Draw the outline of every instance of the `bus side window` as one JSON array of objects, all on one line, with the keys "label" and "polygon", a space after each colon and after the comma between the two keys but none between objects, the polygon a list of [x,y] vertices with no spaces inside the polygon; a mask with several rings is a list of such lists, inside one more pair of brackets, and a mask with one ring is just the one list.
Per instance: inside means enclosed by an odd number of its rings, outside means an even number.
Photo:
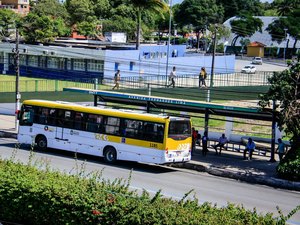
[{"label": "bus side window", "polygon": [[152,123],[145,122],[144,125],[144,137],[146,140],[150,140],[150,141],[154,139],[155,139],[154,132],[154,124]]},{"label": "bus side window", "polygon": [[32,108],[30,109],[24,109],[21,114],[20,123],[20,125],[26,125],[31,126],[33,123],[34,112]]},{"label": "bus side window", "polygon": [[120,131],[121,129],[121,136],[130,137],[128,138],[132,137],[135,137],[136,125],[137,121],[128,119],[125,119],[121,120]]},{"label": "bus side window", "polygon": [[75,112],[74,121],[74,129],[81,130],[83,129],[83,113],[77,112]]},{"label": "bus side window", "polygon": [[64,127],[64,116],[65,118],[64,114],[64,110],[59,109],[57,114],[56,121],[56,125],[60,127]]},{"label": "bus side window", "polygon": [[112,117],[107,117],[106,119],[105,130],[104,128],[106,134],[120,135],[120,118]]},{"label": "bus side window", "polygon": [[72,129],[73,127],[73,122],[72,111],[66,110],[64,113],[64,127]]},{"label": "bus side window", "polygon": [[55,121],[56,115],[56,109],[50,109],[49,118],[49,125],[56,125]]},{"label": "bus side window", "polygon": [[143,123],[142,122],[138,122],[137,127],[137,131],[136,135],[139,139],[143,139]]},{"label": "bus side window", "polygon": [[157,138],[158,142],[163,142],[164,132],[164,126],[162,125],[158,125],[157,130]]},{"label": "bus side window", "polygon": [[97,132],[98,128],[97,121],[97,117],[95,116],[97,115],[89,114],[87,120],[87,131],[92,132]]},{"label": "bus side window", "polygon": [[49,109],[45,108],[40,108],[41,114],[39,116],[39,123],[42,124],[48,124],[49,116]]}]

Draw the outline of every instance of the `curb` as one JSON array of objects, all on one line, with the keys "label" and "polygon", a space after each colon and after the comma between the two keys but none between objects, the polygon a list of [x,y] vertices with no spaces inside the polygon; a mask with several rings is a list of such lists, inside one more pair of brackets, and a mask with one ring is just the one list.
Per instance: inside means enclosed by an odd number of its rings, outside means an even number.
[{"label": "curb", "polygon": [[274,177],[270,177],[258,175],[254,175],[250,173],[240,172],[234,172],[223,170],[213,166],[209,166],[207,167],[203,165],[194,164],[189,162],[185,163],[173,164],[170,165],[171,167],[189,169],[195,170],[201,172],[206,172],[211,175],[233,179],[246,182],[249,183],[260,184],[270,186],[276,188],[287,189],[289,190],[300,191],[300,182],[297,182],[285,180]]}]

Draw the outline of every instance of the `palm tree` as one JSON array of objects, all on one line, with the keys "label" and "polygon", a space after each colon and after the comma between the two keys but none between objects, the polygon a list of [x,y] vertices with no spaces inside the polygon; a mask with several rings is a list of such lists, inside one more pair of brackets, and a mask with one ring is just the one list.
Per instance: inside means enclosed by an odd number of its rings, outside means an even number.
[{"label": "palm tree", "polygon": [[275,2],[275,6],[277,9],[277,13],[278,11],[279,16],[285,16],[291,13],[295,8],[299,8],[300,0],[282,0],[284,1]]},{"label": "palm tree", "polygon": [[164,10],[167,9],[167,0],[130,0],[131,4],[133,5],[136,10],[137,14],[137,34],[136,45],[136,49],[139,49],[140,43],[141,22],[142,12],[146,10],[161,13],[163,9]]}]

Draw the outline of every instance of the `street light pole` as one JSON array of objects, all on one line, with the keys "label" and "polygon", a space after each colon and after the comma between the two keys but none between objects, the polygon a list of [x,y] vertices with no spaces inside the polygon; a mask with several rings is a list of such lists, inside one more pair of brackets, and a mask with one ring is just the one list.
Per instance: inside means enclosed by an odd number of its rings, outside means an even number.
[{"label": "street light pole", "polygon": [[214,71],[215,57],[216,50],[216,46],[217,40],[216,42],[217,36],[216,38],[217,34],[217,28],[215,25],[213,36],[213,48],[212,61],[211,68],[210,83],[210,87],[207,94],[207,102],[210,102],[211,100],[211,90],[213,86]]},{"label": "street light pole", "polygon": [[168,71],[169,61],[170,45],[170,40],[171,30],[172,10],[172,0],[170,0],[169,11],[169,24],[168,37],[167,52],[166,70],[166,84],[167,86],[168,78]]},{"label": "street light pole", "polygon": [[174,24],[174,42],[173,42],[175,46],[176,42],[175,37],[177,36],[177,32],[176,28],[177,24]]},{"label": "street light pole", "polygon": [[284,54],[284,61],[286,58],[286,49],[287,45],[286,47],[287,43],[286,44],[287,40],[286,35],[287,29],[288,28],[284,28],[285,35],[284,39],[285,37],[285,41]]},{"label": "street light pole", "polygon": [[16,116],[15,123],[15,128],[18,133],[19,120],[18,119],[18,113],[20,110],[20,103],[21,95],[19,89],[19,78],[20,74],[19,67],[19,31],[17,27],[16,30],[16,36],[15,53],[15,65],[16,83],[16,94],[15,92],[16,97],[16,101],[15,112]]}]

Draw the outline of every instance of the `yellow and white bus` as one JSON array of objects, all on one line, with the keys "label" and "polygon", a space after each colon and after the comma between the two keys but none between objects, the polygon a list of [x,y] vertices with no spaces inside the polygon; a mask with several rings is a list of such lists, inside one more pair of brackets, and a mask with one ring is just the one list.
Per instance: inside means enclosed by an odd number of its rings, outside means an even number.
[{"label": "yellow and white bus", "polygon": [[18,139],[19,143],[30,144],[35,144],[39,150],[46,150],[47,147],[52,148],[81,153],[104,157],[105,161],[112,163],[118,160],[125,160],[146,163],[163,164],[177,162],[185,162],[191,159],[192,138],[191,137],[191,120],[186,118],[158,115],[131,111],[101,108],[70,103],[40,100],[25,100],[22,105],[19,115],[19,124]]}]

